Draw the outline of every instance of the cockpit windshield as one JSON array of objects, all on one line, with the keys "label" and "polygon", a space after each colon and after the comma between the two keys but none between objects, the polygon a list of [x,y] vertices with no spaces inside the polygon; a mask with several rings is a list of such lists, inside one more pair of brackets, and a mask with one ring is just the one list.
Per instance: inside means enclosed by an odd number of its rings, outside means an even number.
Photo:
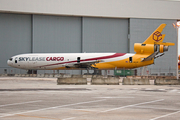
[{"label": "cockpit windshield", "polygon": [[11,61],[14,59],[12,58],[8,59]]}]

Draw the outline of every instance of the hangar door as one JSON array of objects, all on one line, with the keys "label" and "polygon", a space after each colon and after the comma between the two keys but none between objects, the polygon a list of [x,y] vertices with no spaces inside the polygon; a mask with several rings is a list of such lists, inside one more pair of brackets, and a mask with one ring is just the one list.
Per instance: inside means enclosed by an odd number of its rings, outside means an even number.
[{"label": "hangar door", "polygon": [[128,19],[123,19],[105,18],[96,18],[84,17],[82,23],[83,32],[82,33],[83,41],[82,52],[117,52],[124,53],[128,52]]},{"label": "hangar door", "polygon": [[30,53],[31,51],[31,15],[12,14],[0,13],[0,44],[1,42],[0,49],[0,56],[1,54],[0,61],[0,74],[5,73],[17,73],[20,71],[8,66],[7,64],[7,60],[14,55],[24,53]]},{"label": "hangar door", "polygon": [[[79,17],[74,17],[60,16],[56,16],[38,15],[33,15],[32,17],[33,21],[32,26],[33,24],[33,53],[81,53],[81,18]],[[80,71],[78,70],[73,71],[71,70],[61,70],[58,72],[62,73],[79,74],[80,74]],[[57,72],[52,70],[50,71],[44,71],[47,72]],[[45,72],[43,71],[42,71],[38,70],[38,73]]]},{"label": "hangar door", "polygon": [[39,52],[44,53],[55,53],[53,52],[60,53],[77,53],[81,52],[81,18],[79,17],[69,17],[57,16],[53,16],[33,15],[33,52],[35,53]]}]

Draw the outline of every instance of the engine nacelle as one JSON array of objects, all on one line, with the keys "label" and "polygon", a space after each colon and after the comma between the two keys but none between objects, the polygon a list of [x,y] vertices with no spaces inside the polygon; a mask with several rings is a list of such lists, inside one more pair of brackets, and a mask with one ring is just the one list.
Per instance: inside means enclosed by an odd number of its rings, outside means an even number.
[{"label": "engine nacelle", "polygon": [[162,53],[168,51],[168,46],[160,45],[159,46],[159,52]]},{"label": "engine nacelle", "polygon": [[166,51],[168,51],[168,46],[161,45],[151,44],[147,44],[135,43],[134,46],[134,51],[137,53],[143,54],[143,53],[147,54],[145,53],[149,54],[147,53],[153,53],[157,51],[160,51],[158,52],[162,53]]}]

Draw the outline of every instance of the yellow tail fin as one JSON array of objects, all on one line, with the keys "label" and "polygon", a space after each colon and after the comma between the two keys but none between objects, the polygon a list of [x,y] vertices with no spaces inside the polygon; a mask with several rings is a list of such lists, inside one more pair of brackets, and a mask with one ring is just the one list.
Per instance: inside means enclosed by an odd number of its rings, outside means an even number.
[{"label": "yellow tail fin", "polygon": [[162,43],[164,39],[165,35],[166,34],[162,34],[160,33],[164,30],[162,29],[165,28],[166,24],[162,23],[164,24],[161,24],[148,38],[142,43],[145,44],[149,44]]}]

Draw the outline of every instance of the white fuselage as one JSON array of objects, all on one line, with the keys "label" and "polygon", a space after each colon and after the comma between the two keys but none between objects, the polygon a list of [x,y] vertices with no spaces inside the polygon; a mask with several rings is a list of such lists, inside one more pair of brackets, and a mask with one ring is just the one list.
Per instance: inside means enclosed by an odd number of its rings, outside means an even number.
[{"label": "white fuselage", "polygon": [[[42,53],[37,53],[33,54],[22,54],[11,57],[7,62],[8,65],[14,67],[24,69],[29,69],[44,70],[59,69],[63,69],[68,66],[73,68],[76,69],[75,65],[78,63],[82,63],[80,64],[87,63],[93,63],[93,62],[97,64],[101,63],[112,63],[113,61],[117,61],[121,60],[126,59],[133,56],[134,54],[116,53]],[[116,67],[115,65],[114,67]],[[77,69],[79,69],[78,67]],[[97,62],[98,60],[98,63]]]}]

